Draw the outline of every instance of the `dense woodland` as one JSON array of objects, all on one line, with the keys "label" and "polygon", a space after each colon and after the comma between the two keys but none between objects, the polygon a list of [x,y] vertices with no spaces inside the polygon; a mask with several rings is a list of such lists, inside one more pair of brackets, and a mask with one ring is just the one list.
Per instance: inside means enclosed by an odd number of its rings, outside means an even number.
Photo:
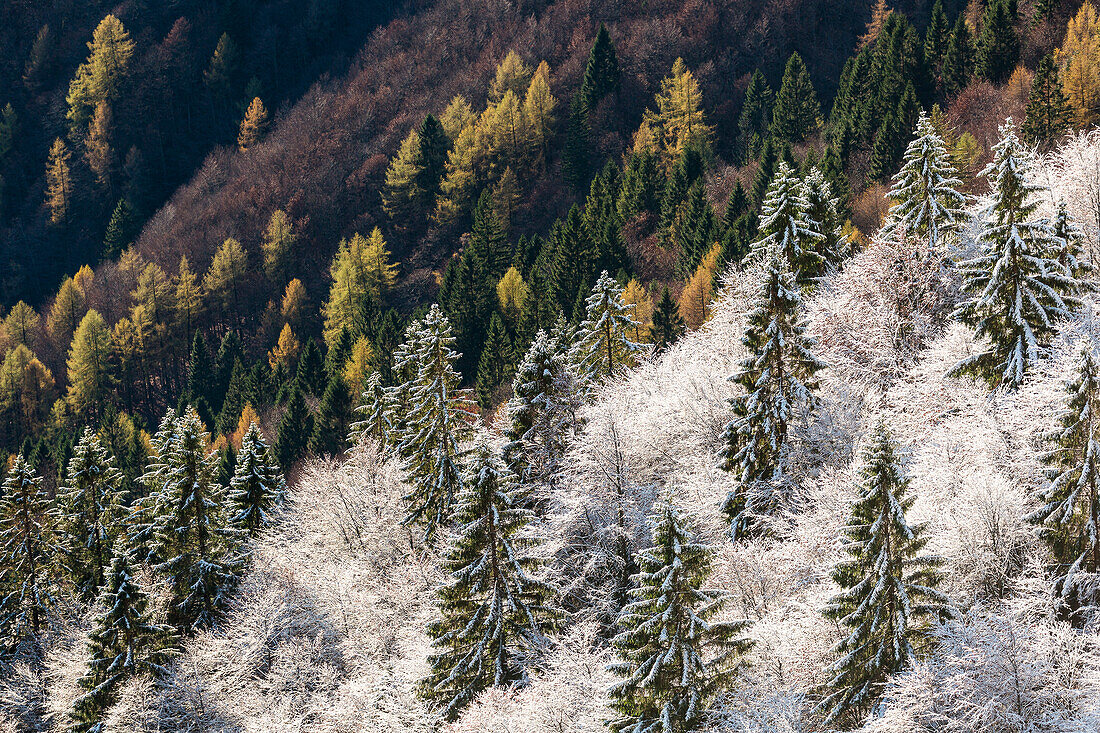
[{"label": "dense woodland", "polygon": [[1094,731],[1100,724],[1100,484],[1093,411],[1100,408],[1100,354],[1094,340],[1100,204],[1100,16],[1089,1],[856,3],[840,14],[833,3],[581,2],[263,3],[6,4],[0,114],[0,730],[343,730],[882,731]]}]

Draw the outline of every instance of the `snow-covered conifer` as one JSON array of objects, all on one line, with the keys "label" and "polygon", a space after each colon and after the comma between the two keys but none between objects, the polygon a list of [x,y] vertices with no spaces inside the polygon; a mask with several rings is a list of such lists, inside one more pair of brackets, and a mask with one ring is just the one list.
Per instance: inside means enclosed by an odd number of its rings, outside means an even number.
[{"label": "snow-covered conifer", "polygon": [[[1065,201],[1059,199],[1051,226],[1058,247],[1055,258],[1062,268],[1064,274],[1076,280],[1081,280],[1093,272],[1093,265],[1081,257],[1085,246],[1085,236],[1083,231],[1069,214],[1066,207]],[[1086,283],[1081,283],[1082,287],[1087,287]]]},{"label": "snow-covered conifer", "polygon": [[57,511],[60,546],[65,557],[64,564],[79,593],[88,600],[94,599],[103,583],[115,540],[121,530],[121,520],[124,512],[121,505],[122,473],[117,467],[115,460],[94,431],[87,427],[76,446],[68,465],[65,483],[58,491]]},{"label": "snow-covered conifer", "polygon": [[54,573],[53,544],[56,540],[49,496],[42,485],[42,481],[20,453],[15,458],[0,491],[0,649],[13,649],[25,640],[34,638],[41,630],[54,603]]},{"label": "snow-covered conifer", "polygon": [[380,446],[385,446],[392,438],[393,427],[386,388],[382,385],[381,374],[375,370],[369,376],[363,390],[359,404],[355,410],[362,418],[350,426],[349,442],[356,446],[366,440],[376,441]]},{"label": "snow-covered conifer", "polygon": [[812,166],[803,183],[805,199],[807,204],[806,214],[809,220],[815,223],[823,237],[814,244],[817,251],[824,259],[826,265],[836,266],[849,252],[850,244],[843,231],[844,223],[838,210],[838,201],[831,183],[817,166]]},{"label": "snow-covered conifer", "polygon": [[967,374],[981,378],[993,385],[1015,390],[1023,381],[1029,366],[1035,362],[1053,334],[1056,320],[1066,317],[1079,302],[1076,296],[1081,284],[1065,272],[1056,259],[1061,248],[1048,219],[1036,216],[1039,204],[1036,194],[1043,189],[1029,180],[1033,154],[1019,141],[1013,121],[1009,118],[1000,129],[1003,138],[994,148],[994,159],[982,173],[991,180],[991,202],[980,214],[979,255],[961,264],[965,278],[964,288],[971,296],[955,311],[957,315],[990,341],[989,348],[965,359],[952,369],[952,375]]},{"label": "snow-covered conifer", "polygon": [[613,641],[622,660],[608,667],[623,678],[609,690],[617,717],[608,723],[614,733],[679,733],[701,729],[713,697],[731,684],[752,641],[740,636],[748,622],[723,622],[715,620],[728,599],[727,593],[703,587],[709,575],[713,550],[695,538],[684,514],[670,502],[660,502],[650,520],[654,545],[638,553],[639,572],[633,576],[632,601],[623,608],[616,623],[620,630]]},{"label": "snow-covered conifer", "polygon": [[157,563],[152,568],[168,580],[170,591],[168,621],[181,630],[189,630],[210,625],[218,618],[243,566],[243,559],[237,554],[234,541],[238,534],[230,525],[227,514],[224,488],[217,482],[218,454],[209,450],[208,435],[193,408],[178,420],[175,437],[171,443],[155,521],[154,541],[151,555]]},{"label": "snow-covered conifer", "polygon": [[784,161],[780,161],[764,198],[759,227],[760,236],[752,245],[751,256],[765,263],[774,251],[779,251],[787,261],[799,286],[809,285],[823,274],[827,262],[821,253],[823,236],[820,230],[820,223],[809,218],[809,207],[805,187],[795,171]]},{"label": "snow-covered conifer", "polygon": [[286,488],[285,479],[274,459],[270,448],[256,423],[252,422],[243,437],[240,450],[237,455],[235,470],[230,482],[230,497],[237,510],[231,521],[254,536],[267,521],[269,513],[274,506],[281,502]]},{"label": "snow-covered conifer", "polygon": [[505,434],[509,441],[504,450],[508,462],[525,483],[543,483],[552,482],[559,469],[579,404],[575,380],[566,356],[556,340],[540,329],[518,368],[513,381],[513,395],[505,408],[510,422]]},{"label": "snow-covered conifer", "polygon": [[127,520],[127,544],[134,559],[140,562],[156,562],[153,554],[158,544],[156,537],[158,522],[165,508],[162,502],[164,488],[168,472],[168,459],[177,436],[177,429],[180,418],[174,409],[168,409],[150,440],[151,450],[145,472],[139,479],[146,493],[133,502]]},{"label": "snow-covered conifer", "polygon": [[593,385],[609,379],[621,370],[634,366],[643,347],[632,340],[630,334],[635,332],[639,325],[633,317],[634,305],[624,303],[622,297],[623,289],[603,270],[586,301],[586,319],[579,325],[570,353],[582,383]]},{"label": "snow-covered conifer", "polygon": [[442,706],[443,717],[451,719],[481,691],[492,686],[523,685],[527,680],[531,657],[545,641],[545,634],[555,626],[556,614],[548,605],[555,589],[538,575],[542,562],[529,553],[533,540],[523,531],[534,515],[524,507],[513,477],[486,439],[478,446],[456,508],[457,534],[444,562],[449,577],[437,591],[441,616],[428,628],[436,652],[430,657],[432,672],[420,683],[424,697]]},{"label": "snow-covered conifer", "polygon": [[774,250],[769,260],[762,285],[751,312],[742,342],[751,352],[733,378],[745,391],[733,400],[734,416],[725,428],[721,458],[725,469],[737,474],[738,484],[724,502],[723,511],[730,517],[734,539],[754,527],[756,517],[772,513],[780,499],[778,495],[784,481],[785,450],[789,427],[796,410],[813,402],[817,383],[813,375],[825,365],[812,352],[814,341],[805,335],[800,318],[801,298],[793,276],[787,268],[781,252]]},{"label": "snow-covered conifer", "polygon": [[103,715],[115,701],[120,687],[127,679],[144,673],[158,678],[166,673],[165,665],[171,657],[172,631],[170,627],[153,622],[147,596],[137,584],[124,547],[120,546],[109,566],[104,585],[100,591],[97,604],[101,611],[88,638],[88,670],[78,683],[85,692],[75,700],[70,714],[73,722],[69,729],[73,733],[99,733],[104,730]]},{"label": "snow-covered conifer", "polygon": [[909,525],[905,515],[915,500],[907,495],[908,481],[896,452],[896,444],[884,424],[878,423],[862,453],[862,493],[854,504],[844,531],[847,559],[836,566],[832,577],[842,589],[824,609],[825,616],[838,622],[847,635],[833,650],[841,656],[827,669],[829,693],[821,703],[826,726],[839,721],[857,722],[872,709],[889,678],[912,664],[916,651],[927,638],[929,620],[947,613],[948,599],[935,588],[940,583],[937,558],[919,554],[927,542],[923,526]]},{"label": "snow-covered conifer", "polygon": [[1048,437],[1054,446],[1043,458],[1050,468],[1050,481],[1035,495],[1040,506],[1024,518],[1041,526],[1040,534],[1052,551],[1056,563],[1054,587],[1060,614],[1075,622],[1086,622],[1100,611],[1100,472],[1100,367],[1090,345],[1081,351],[1078,375],[1066,384],[1068,397],[1060,417],[1060,428]]},{"label": "snow-covered conifer", "polygon": [[463,443],[469,436],[477,412],[468,390],[459,389],[461,378],[453,367],[460,356],[452,349],[455,341],[449,322],[438,305],[434,305],[416,328],[415,348],[408,357],[417,365],[417,375],[409,390],[408,426],[403,432],[399,448],[412,487],[406,497],[408,504],[407,523],[422,522],[426,527],[426,536],[433,536],[438,527],[448,523],[453,502],[462,486]]},{"label": "snow-covered conifer", "polygon": [[928,251],[943,251],[949,242],[949,238],[965,220],[966,196],[961,192],[962,182],[958,177],[945,143],[935,127],[930,116],[922,111],[918,119],[913,138],[905,151],[903,165],[893,179],[893,184],[887,196],[892,204],[883,232],[901,237],[915,237],[927,244]]}]

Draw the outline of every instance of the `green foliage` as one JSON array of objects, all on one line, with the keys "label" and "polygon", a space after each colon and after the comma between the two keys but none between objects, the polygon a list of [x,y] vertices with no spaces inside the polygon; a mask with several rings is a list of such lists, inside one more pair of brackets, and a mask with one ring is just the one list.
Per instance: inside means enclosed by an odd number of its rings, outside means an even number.
[{"label": "green foliage", "polygon": [[586,301],[585,319],[580,325],[570,351],[570,356],[583,383],[591,386],[615,377],[620,371],[634,366],[642,346],[631,339],[631,334],[636,333],[638,325],[632,314],[635,306],[622,302],[623,289],[603,270]]},{"label": "green foliage", "polygon": [[587,61],[580,89],[580,94],[586,110],[593,110],[602,99],[609,94],[617,94],[620,86],[620,69],[614,45],[606,27],[602,22],[599,27]]},{"label": "green foliage", "polygon": [[122,82],[128,73],[134,50],[134,43],[118,18],[109,14],[98,25],[88,46],[91,53],[85,62],[79,66],[70,84],[66,101],[69,106],[67,117],[74,132],[83,130],[90,120],[93,112],[101,102],[112,103],[119,99]]},{"label": "green foliage", "polygon": [[974,69],[975,58],[974,43],[971,32],[961,12],[950,35],[941,68],[941,91],[948,96],[954,96],[963,90],[968,84]]},{"label": "green foliage", "polygon": [[229,498],[237,509],[231,520],[237,526],[254,536],[267,523],[271,510],[281,502],[286,489],[285,480],[273,457],[272,452],[258,426],[252,421],[243,437],[240,450],[237,454],[233,475],[230,484]]},{"label": "green foliage", "polygon": [[304,395],[320,396],[324,392],[326,385],[326,373],[324,361],[320,348],[315,340],[309,339],[299,356],[295,380]]},{"label": "green foliage", "polygon": [[309,449],[313,454],[338,456],[345,445],[345,438],[352,417],[353,407],[350,394],[342,372],[336,372],[330,377],[322,395],[314,421],[314,428],[309,440]]},{"label": "green foliage", "polygon": [[132,206],[124,196],[118,202],[113,212],[104,235],[102,254],[103,259],[110,260],[116,258],[132,244],[138,232],[138,226]]},{"label": "green foliage", "polygon": [[20,452],[15,458],[0,490],[0,565],[4,570],[0,592],[0,650],[16,650],[23,642],[35,640],[43,628],[55,602],[55,567],[52,549],[56,536],[50,498],[39,477]]},{"label": "green foliage", "polygon": [[1042,58],[1036,71],[1029,96],[1025,122],[1022,128],[1022,132],[1028,144],[1047,147],[1070,128],[1073,117],[1069,103],[1063,91],[1058,71],[1052,56],[1048,54]]},{"label": "green foliage", "polygon": [[505,380],[510,362],[514,364],[511,343],[499,314],[494,312],[491,318],[484,346],[481,353],[476,376],[476,388],[478,403],[485,410],[491,409],[496,388]]},{"label": "green foliage", "polygon": [[1018,62],[1020,54],[1020,41],[1015,29],[1017,6],[1016,0],[990,0],[983,13],[981,33],[978,38],[976,57],[976,67],[978,75],[996,84],[1001,84],[1008,80]]},{"label": "green foliage", "polygon": [[309,439],[312,435],[314,424],[313,416],[306,404],[300,388],[295,383],[292,387],[281,419],[278,426],[275,453],[279,465],[288,470],[296,464],[306,453]]},{"label": "green foliage", "polygon": [[738,150],[746,162],[756,157],[762,147],[771,126],[773,107],[775,103],[774,93],[760,70],[756,69],[751,76],[738,121]]},{"label": "green foliage", "polygon": [[678,340],[685,332],[686,326],[676,304],[673,300],[667,286],[663,288],[661,298],[654,310],[652,318],[652,339],[658,352],[663,351]]},{"label": "green foliage", "polygon": [[776,97],[773,111],[770,131],[777,140],[793,143],[801,142],[816,130],[819,123],[820,107],[807,70],[802,58],[796,53],[792,53],[786,65],[780,89]]}]

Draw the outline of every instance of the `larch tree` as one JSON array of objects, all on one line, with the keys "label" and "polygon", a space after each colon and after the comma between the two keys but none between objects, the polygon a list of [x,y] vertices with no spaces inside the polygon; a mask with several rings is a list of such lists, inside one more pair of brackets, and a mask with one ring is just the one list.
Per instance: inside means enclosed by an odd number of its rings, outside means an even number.
[{"label": "larch tree", "polygon": [[793,143],[801,142],[816,130],[819,123],[820,109],[817,95],[812,85],[804,62],[798,53],[792,53],[786,65],[780,89],[776,97],[773,110],[770,131],[777,140]]},{"label": "larch tree", "polygon": [[4,481],[0,495],[0,567],[4,568],[0,590],[0,649],[14,650],[27,640],[34,640],[43,628],[55,602],[56,584],[55,541],[56,535],[49,495],[42,485],[42,481],[20,452],[14,459]]},{"label": "larch tree", "polygon": [[95,108],[85,140],[85,160],[96,179],[97,183],[102,191],[110,191],[117,164],[115,153],[112,144],[114,128],[111,107],[106,101],[100,101]]},{"label": "larch tree", "polygon": [[815,374],[825,366],[812,352],[814,340],[806,336],[800,319],[801,297],[793,276],[779,252],[774,250],[767,265],[761,287],[747,318],[748,324],[742,340],[750,354],[732,378],[744,391],[733,399],[734,416],[724,429],[721,456],[723,468],[736,474],[738,484],[725,500],[722,509],[731,519],[731,535],[735,539],[759,528],[759,518],[773,513],[781,503],[785,480],[786,446],[790,426],[800,408],[813,404],[816,385]]},{"label": "larch tree", "polygon": [[631,600],[620,612],[617,621],[619,632],[612,640],[621,660],[608,667],[622,678],[609,690],[616,717],[607,722],[613,733],[684,733],[705,728],[709,707],[716,697],[731,686],[753,642],[742,636],[748,622],[717,620],[729,598],[728,593],[704,587],[710,573],[714,549],[698,541],[685,514],[671,502],[661,501],[650,518],[653,545],[637,554],[639,572],[632,577]]},{"label": "larch tree", "polygon": [[75,278],[66,278],[62,283],[47,315],[46,330],[54,344],[62,347],[70,342],[86,312],[86,297],[83,290]]},{"label": "larch tree", "polygon": [[202,287],[198,277],[191,269],[186,256],[181,256],[175,280],[175,324],[183,338],[181,348],[186,349],[192,342],[193,337],[197,330],[197,321],[202,311],[203,295]]},{"label": "larch tree", "polygon": [[1056,260],[1060,245],[1053,235],[1049,220],[1038,216],[1040,187],[1030,180],[1032,157],[1017,135],[1010,117],[1001,128],[1002,140],[993,148],[994,159],[983,172],[991,183],[990,202],[979,215],[978,256],[961,264],[965,290],[970,296],[956,311],[956,315],[976,329],[980,337],[988,340],[988,347],[965,359],[952,369],[952,375],[966,374],[981,378],[991,385],[1014,389],[1022,383],[1029,367],[1035,363],[1054,332],[1056,320],[1066,317],[1079,302],[1077,294],[1081,284],[1061,268]]},{"label": "larch tree", "polygon": [[134,50],[134,44],[119,18],[109,14],[98,25],[93,33],[93,39],[88,45],[90,53],[86,61],[79,66],[70,84],[66,100],[69,106],[67,117],[73,130],[81,130],[89,121],[100,102],[112,103],[120,97],[123,78],[127,75]]},{"label": "larch tree", "polygon": [[116,540],[121,533],[123,516],[122,491],[123,476],[116,461],[98,435],[89,428],[85,428],[68,463],[65,481],[58,491],[56,512],[60,548],[64,555],[63,563],[78,592],[87,601],[94,599],[103,583]]},{"label": "larch tree", "polygon": [[550,66],[543,60],[536,69],[523,101],[523,112],[526,122],[529,150],[526,155],[534,168],[544,167],[550,151],[550,144],[556,123],[555,112],[557,101],[550,90]]},{"label": "larch tree", "polygon": [[921,112],[913,138],[907,147],[902,167],[894,177],[891,189],[887,195],[892,204],[885,226],[887,232],[903,237],[913,237],[927,243],[927,251],[943,253],[950,242],[950,238],[966,220],[966,197],[961,191],[962,185],[950,157],[946,144],[935,128],[929,115]]},{"label": "larch tree", "polygon": [[96,310],[89,310],[84,316],[73,338],[67,361],[67,370],[69,386],[66,398],[69,405],[78,415],[98,415],[104,403],[110,401],[111,375],[110,367],[111,341],[111,332],[106,323]]},{"label": "larch tree", "polygon": [[241,441],[241,447],[237,454],[234,474],[230,483],[229,498],[235,506],[235,513],[230,520],[253,536],[267,523],[271,511],[282,501],[286,486],[284,478],[273,458],[272,451],[255,421],[250,423]]},{"label": "larch tree", "polygon": [[30,305],[20,299],[9,311],[3,322],[3,333],[7,338],[10,344],[21,344],[30,348],[34,348],[41,323],[40,317]]},{"label": "larch tree", "polygon": [[276,345],[268,353],[268,360],[270,368],[274,371],[280,365],[289,372],[294,367],[300,350],[300,343],[296,337],[289,323],[285,323],[280,332]]},{"label": "larch tree", "polygon": [[533,541],[523,530],[534,519],[531,511],[525,508],[512,475],[485,439],[476,450],[454,513],[459,531],[448,551],[443,565],[449,576],[437,591],[440,615],[428,628],[435,652],[430,656],[431,671],[419,686],[424,697],[442,707],[442,716],[450,721],[480,692],[491,687],[526,685],[534,657],[547,644],[546,635],[554,628],[557,614],[549,605],[556,591],[539,573],[543,563],[531,552]]},{"label": "larch tree", "polygon": [[493,103],[499,103],[509,91],[518,96],[523,94],[532,79],[532,69],[515,50],[510,49],[496,69],[495,77],[490,87],[489,98]]},{"label": "larch tree", "polygon": [[243,152],[255,147],[265,136],[269,120],[268,113],[259,97],[254,97],[250,103],[241,122],[237,139],[238,149]]},{"label": "larch tree", "polygon": [[633,315],[634,307],[623,302],[622,289],[604,270],[600,275],[586,300],[586,318],[579,326],[570,351],[571,358],[583,383],[591,386],[612,378],[622,370],[634,367],[644,347],[631,339],[631,334],[637,330],[638,324]]},{"label": "larch tree", "polygon": [[71,156],[69,150],[61,139],[56,138],[50,150],[47,164],[46,175],[47,184],[46,193],[46,202],[49,212],[49,224],[58,225],[63,224],[68,218],[72,204],[73,188],[69,162]]},{"label": "larch tree", "polygon": [[413,128],[404,139],[386,171],[381,195],[384,209],[394,223],[399,226],[411,226],[411,220],[419,211],[419,206],[425,196],[420,187],[424,166],[421,156],[421,142],[419,131]]},{"label": "larch tree", "polygon": [[1100,473],[1100,369],[1091,343],[1081,350],[1077,372],[1066,384],[1067,395],[1057,428],[1048,436],[1049,450],[1044,456],[1049,480],[1034,496],[1038,507],[1024,518],[1040,526],[1040,535],[1050,548],[1054,561],[1054,593],[1060,615],[1078,625],[1083,625],[1100,612]]},{"label": "larch tree", "polygon": [[247,256],[240,243],[237,239],[231,237],[226,239],[216,252],[209,268],[203,279],[203,288],[208,302],[218,309],[226,322],[233,322],[240,317],[239,305],[241,288],[248,270]]},{"label": "larch tree", "polygon": [[655,100],[657,111],[654,122],[660,132],[659,150],[667,169],[672,167],[689,147],[708,154],[714,133],[713,127],[707,123],[705,114],[702,108],[702,93],[697,81],[682,59],[676,58],[670,76],[663,80]]},{"label": "larch tree", "polygon": [[458,388],[462,378],[453,368],[460,355],[453,350],[454,340],[449,322],[438,305],[433,305],[417,327],[413,349],[406,356],[416,367],[416,375],[408,390],[409,408],[406,428],[398,448],[407,470],[410,489],[406,497],[408,508],[406,523],[422,523],[427,537],[434,537],[440,528],[449,524],[455,499],[462,486],[463,443],[469,437],[476,409],[467,392]]},{"label": "larch tree", "polygon": [[510,266],[496,285],[497,298],[501,313],[513,328],[517,326],[525,305],[531,294],[531,290],[524,280],[519,270],[514,266]]},{"label": "larch tree", "polygon": [[825,237],[820,231],[820,224],[809,218],[809,203],[806,198],[804,186],[794,170],[784,161],[778,161],[775,173],[764,198],[759,227],[759,236],[752,246],[752,256],[766,261],[777,251],[792,271],[799,286],[808,286],[824,273],[826,262],[820,251]]},{"label": "larch tree", "polygon": [[100,612],[87,639],[88,660],[86,672],[77,682],[84,691],[73,703],[70,715],[73,722],[69,729],[75,733],[98,733],[105,730],[103,716],[117,700],[119,689],[126,680],[145,673],[159,679],[168,673],[166,666],[174,655],[172,648],[174,637],[171,627],[155,623],[147,595],[138,585],[124,544],[120,544],[112,559],[96,604]]},{"label": "larch tree", "polygon": [[1029,144],[1044,147],[1048,146],[1069,129],[1073,119],[1073,113],[1063,90],[1058,71],[1052,56],[1048,54],[1042,58],[1036,71],[1030,92],[1022,133]]},{"label": "larch tree", "polygon": [[872,710],[890,677],[912,665],[918,652],[929,640],[928,627],[933,620],[948,614],[949,599],[937,589],[941,577],[937,569],[940,560],[920,553],[927,542],[923,526],[908,524],[906,514],[913,504],[894,441],[884,424],[878,423],[862,453],[861,490],[844,530],[844,548],[848,558],[835,566],[832,576],[842,591],[831,599],[823,613],[843,627],[845,636],[833,651],[840,656],[828,669],[827,694],[819,706],[826,713],[825,725],[843,722],[855,723]]},{"label": "larch tree", "polygon": [[714,244],[688,280],[682,290],[679,305],[679,312],[689,330],[695,330],[701,327],[711,316],[715,280],[721,250],[720,245]]},{"label": "larch tree", "polygon": [[17,343],[13,348],[9,349],[0,367],[0,418],[3,422],[2,428],[7,430],[9,436],[20,436],[34,434],[46,421],[55,393],[55,382],[52,374],[42,361],[22,343]]},{"label": "larch tree", "polygon": [[1085,2],[1067,25],[1065,38],[1056,55],[1060,66],[1064,91],[1074,112],[1074,123],[1085,128],[1100,119],[1100,16],[1092,2]]},{"label": "larch tree", "polygon": [[365,321],[367,303],[371,301],[378,302],[396,283],[396,264],[390,262],[390,252],[379,228],[375,227],[367,239],[356,233],[350,240],[343,240],[333,260],[330,271],[333,280],[328,299],[323,307],[325,341],[330,344],[346,326],[353,337],[362,334],[368,325]]},{"label": "larch tree", "polygon": [[270,280],[276,283],[280,282],[285,278],[288,267],[297,238],[290,220],[285,211],[277,208],[272,214],[265,229],[261,245],[264,270]]}]

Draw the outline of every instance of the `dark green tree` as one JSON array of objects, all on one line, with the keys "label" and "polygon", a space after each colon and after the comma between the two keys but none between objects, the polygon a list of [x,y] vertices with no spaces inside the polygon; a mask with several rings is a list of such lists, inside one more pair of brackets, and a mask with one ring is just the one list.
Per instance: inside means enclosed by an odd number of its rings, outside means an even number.
[{"label": "dark green tree", "polygon": [[0,650],[14,650],[27,640],[35,640],[42,629],[55,602],[55,554],[56,530],[49,496],[42,484],[42,480],[20,452],[15,458],[0,491],[0,565],[4,570],[0,583]]},{"label": "dark green tree", "polygon": [[507,376],[508,364],[514,361],[511,344],[499,313],[494,312],[490,322],[486,340],[480,358],[476,378],[476,388],[479,405],[486,410],[491,408],[495,391]]},{"label": "dark green tree", "polygon": [[468,246],[485,265],[485,275],[494,286],[509,267],[512,259],[512,250],[495,209],[491,192],[486,188],[480,196],[474,212],[473,221]]},{"label": "dark green tree", "polygon": [[104,235],[102,254],[103,260],[111,260],[117,258],[134,240],[137,233],[137,223],[132,206],[126,198],[120,198],[113,212]]},{"label": "dark green tree", "polygon": [[313,432],[313,417],[298,386],[294,384],[291,388],[284,412],[278,426],[275,451],[278,464],[288,470],[306,454],[308,442]]},{"label": "dark green tree", "polygon": [[771,133],[778,140],[793,143],[801,142],[816,130],[820,113],[819,103],[804,62],[797,52],[791,55],[786,66],[780,89],[777,95],[772,115]]},{"label": "dark green tree", "polygon": [[983,13],[981,32],[977,42],[976,65],[978,75],[996,84],[1001,84],[1007,81],[1019,62],[1020,52],[1020,41],[1015,28],[1017,7],[1016,0],[990,0]]},{"label": "dark green tree", "polygon": [[761,71],[757,68],[751,76],[738,121],[738,150],[745,163],[754,158],[759,152],[771,126],[775,96]]},{"label": "dark green tree", "polygon": [[667,286],[663,288],[661,298],[653,312],[651,333],[653,342],[658,352],[663,351],[678,340],[685,333],[686,327],[677,305],[673,300]]},{"label": "dark green tree", "polygon": [[1047,147],[1070,128],[1072,121],[1072,111],[1063,91],[1057,67],[1052,56],[1048,54],[1042,58],[1036,71],[1029,96],[1025,122],[1022,131],[1026,141],[1032,145]]},{"label": "dark green tree", "polygon": [[310,452],[319,455],[339,455],[346,445],[346,437],[354,406],[342,373],[336,372],[329,380],[319,404],[308,446]]},{"label": "dark green tree", "polygon": [[758,168],[754,178],[751,191],[753,203],[757,206],[762,205],[766,194],[775,172],[775,167],[778,160],[778,148],[770,136],[764,143],[761,151]]},{"label": "dark green tree", "polygon": [[974,69],[975,58],[974,43],[971,32],[961,12],[950,35],[941,68],[941,91],[947,96],[954,96],[963,90],[968,84]]},{"label": "dark green tree", "polygon": [[255,423],[251,423],[242,439],[241,448],[236,457],[236,463],[230,485],[229,497],[236,509],[231,521],[243,530],[254,536],[267,521],[270,511],[282,501],[286,489],[285,480],[260,429]]},{"label": "dark green tree", "polygon": [[307,395],[320,396],[324,391],[326,384],[326,376],[324,360],[320,348],[315,339],[310,339],[303,348],[298,361],[295,379],[300,389]]},{"label": "dark green tree", "polygon": [[571,102],[562,157],[562,170],[566,181],[577,191],[583,191],[588,184],[591,174],[591,161],[593,156],[590,129],[588,119],[588,109],[581,91],[577,91]]},{"label": "dark green tree", "polygon": [[580,94],[587,110],[593,110],[606,95],[618,93],[620,85],[620,69],[613,41],[605,25],[600,23],[594,42],[587,61],[580,89]]},{"label": "dark green tree", "polygon": [[938,69],[947,47],[950,31],[946,14],[943,5],[943,0],[936,0],[932,9],[928,25],[925,30],[924,49],[925,60]]},{"label": "dark green tree", "polygon": [[417,188],[425,198],[423,204],[425,213],[429,210],[440,190],[440,183],[445,173],[445,164],[450,143],[440,122],[433,114],[428,113],[418,129],[419,145],[417,160],[419,167],[415,182]]}]

